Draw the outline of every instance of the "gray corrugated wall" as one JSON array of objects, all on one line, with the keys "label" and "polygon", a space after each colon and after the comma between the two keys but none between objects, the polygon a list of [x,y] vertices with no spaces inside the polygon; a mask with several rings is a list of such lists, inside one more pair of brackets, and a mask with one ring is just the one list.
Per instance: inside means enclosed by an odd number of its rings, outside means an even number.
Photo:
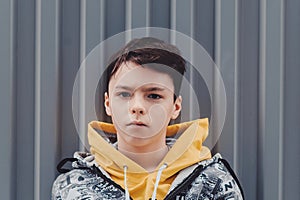
[{"label": "gray corrugated wall", "polygon": [[297,199],[300,195],[300,82],[300,2],[296,0],[182,0],[132,0],[128,1],[112,0],[81,0],[27,0],[0,0],[0,58],[1,62],[0,73],[0,124],[1,130],[0,151],[2,156],[0,167],[1,176],[0,189],[1,199],[15,199],[30,200],[49,199],[51,184],[57,174],[54,168],[61,158],[71,156],[74,151],[82,148],[74,126],[71,104],[72,100],[72,89],[76,73],[82,60],[98,43],[111,36],[127,29],[146,26],[154,26],[174,29],[191,36],[203,45],[218,65],[225,83],[227,98],[227,116],[222,135],[216,147],[230,162],[240,178],[247,199],[264,199],[268,200]]}]

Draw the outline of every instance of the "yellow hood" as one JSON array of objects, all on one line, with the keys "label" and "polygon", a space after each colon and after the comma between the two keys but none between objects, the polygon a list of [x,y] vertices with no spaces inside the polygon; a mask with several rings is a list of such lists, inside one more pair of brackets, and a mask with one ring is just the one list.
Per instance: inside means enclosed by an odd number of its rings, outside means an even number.
[{"label": "yellow hood", "polygon": [[128,166],[127,173],[127,185],[130,195],[134,199],[147,199],[151,198],[153,192],[158,170],[163,164],[167,164],[161,175],[159,185],[157,189],[157,199],[163,199],[167,194],[171,184],[179,171],[200,161],[211,158],[211,154],[209,149],[202,145],[208,134],[208,119],[197,119],[199,120],[172,125],[167,128],[167,136],[171,136],[177,134],[181,134],[175,143],[161,162],[155,171],[150,173],[142,167],[122,154],[106,139],[97,132],[102,131],[109,133],[115,134],[116,130],[112,124],[95,121],[90,122],[88,126],[88,138],[90,146],[91,146],[90,151],[95,157],[96,162],[108,173],[115,182],[124,188],[124,165]]}]

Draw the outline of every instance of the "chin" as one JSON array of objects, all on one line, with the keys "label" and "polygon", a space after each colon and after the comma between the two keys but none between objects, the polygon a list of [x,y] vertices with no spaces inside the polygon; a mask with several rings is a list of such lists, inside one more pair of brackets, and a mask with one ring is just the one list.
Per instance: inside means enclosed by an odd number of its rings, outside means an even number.
[{"label": "chin", "polygon": [[139,138],[131,137],[130,138],[126,138],[126,141],[129,145],[137,148],[146,146],[152,143],[148,140],[143,138]]},{"label": "chin", "polygon": [[126,142],[131,145],[136,147],[140,147],[145,146],[156,144],[159,140],[165,140],[165,137],[161,138],[162,137],[158,134],[148,137],[144,138],[131,136],[126,136]]}]

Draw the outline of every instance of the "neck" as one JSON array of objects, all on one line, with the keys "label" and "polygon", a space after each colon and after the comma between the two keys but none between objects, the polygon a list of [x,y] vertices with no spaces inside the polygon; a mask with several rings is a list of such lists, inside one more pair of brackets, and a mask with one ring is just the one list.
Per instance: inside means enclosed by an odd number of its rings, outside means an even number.
[{"label": "neck", "polygon": [[164,146],[154,151],[150,152],[141,153],[137,152],[132,152],[122,149],[118,148],[119,151],[123,154],[129,158],[134,161],[149,172],[153,172],[163,159],[168,152],[169,149],[167,145],[164,145]]}]

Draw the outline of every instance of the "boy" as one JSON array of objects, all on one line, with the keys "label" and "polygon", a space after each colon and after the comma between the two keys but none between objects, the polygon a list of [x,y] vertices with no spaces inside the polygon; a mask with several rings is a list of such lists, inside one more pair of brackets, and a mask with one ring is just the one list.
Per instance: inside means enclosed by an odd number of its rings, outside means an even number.
[{"label": "boy", "polygon": [[[104,103],[106,114],[111,117],[113,124],[95,121],[90,123],[88,127],[88,138],[90,146],[90,153],[75,153],[75,158],[69,160],[73,162],[73,170],[68,170],[61,168],[68,159],[62,161],[58,167],[59,171],[64,173],[57,178],[53,185],[52,194],[52,199],[181,199],[243,199],[242,190],[236,177],[225,160],[218,154],[211,158],[210,150],[202,145],[208,133],[208,119],[202,119],[169,126],[171,120],[175,120],[180,115],[182,98],[179,94],[180,85],[185,69],[185,60],[180,56],[179,51],[176,47],[154,38],[142,38],[132,40],[114,56],[107,69],[108,80],[107,89],[104,95]],[[113,143],[108,139],[115,135],[117,142]],[[171,137],[176,134],[181,134],[177,140]]]}]

